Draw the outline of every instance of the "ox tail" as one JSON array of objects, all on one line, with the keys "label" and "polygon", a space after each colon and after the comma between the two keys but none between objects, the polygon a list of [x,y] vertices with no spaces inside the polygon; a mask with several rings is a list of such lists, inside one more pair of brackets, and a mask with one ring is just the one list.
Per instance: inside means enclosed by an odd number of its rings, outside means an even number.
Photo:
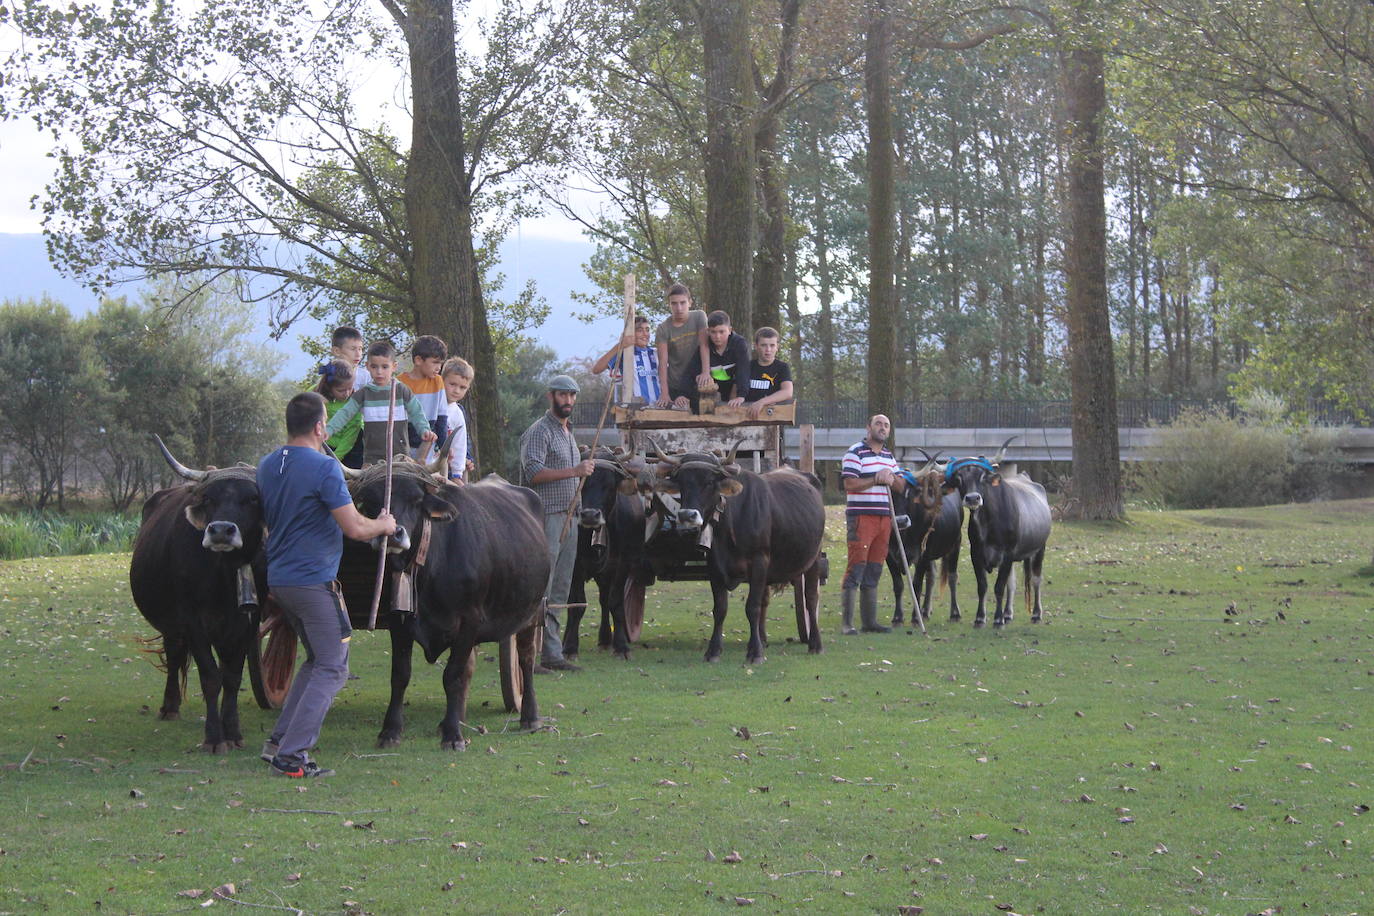
[{"label": "ox tail", "polygon": [[[138,651],[148,656],[153,656],[149,660],[155,669],[163,673],[169,673],[163,634],[159,633],[149,637],[134,637],[135,641],[143,646]],[[183,659],[179,672],[179,691],[184,698],[187,694],[187,684],[190,658],[189,654]]]},{"label": "ox tail", "polygon": [[1025,580],[1023,588],[1024,596],[1024,616],[1029,619],[1033,610],[1033,597],[1034,589],[1033,585],[1031,560],[1027,559],[1024,563],[1024,578]]},{"label": "ox tail", "polygon": [[940,575],[939,575],[937,596],[943,596],[948,585],[949,575],[949,564],[946,559],[942,559],[940,565]]}]

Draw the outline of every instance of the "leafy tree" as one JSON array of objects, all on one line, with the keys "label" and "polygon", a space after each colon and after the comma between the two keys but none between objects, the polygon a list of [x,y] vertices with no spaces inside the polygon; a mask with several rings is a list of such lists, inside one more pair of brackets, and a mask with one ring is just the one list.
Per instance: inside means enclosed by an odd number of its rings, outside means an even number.
[{"label": "leafy tree", "polygon": [[46,298],[36,302],[6,303],[0,310],[0,360],[10,381],[10,392],[0,402],[0,440],[6,451],[24,458],[13,474],[23,490],[26,502],[40,511],[55,499],[58,508],[64,508],[66,474],[73,465],[82,428],[87,424],[96,381],[88,353],[67,308]]},{"label": "leafy tree", "polygon": [[[42,203],[51,257],[95,285],[166,274],[212,279],[231,274],[256,280],[236,285],[246,299],[272,301],[277,333],[320,297],[337,297],[406,316],[408,332],[438,334],[490,377],[496,370],[475,236],[484,229],[497,238],[519,190],[516,175],[556,165],[577,124],[577,99],[562,91],[568,73],[581,66],[587,31],[593,27],[591,0],[502,2],[480,23],[470,49],[457,47],[453,0],[380,1],[382,18],[360,3],[318,10],[302,0],[253,0],[185,13],[158,0],[115,0],[114,5],[26,3],[5,13],[25,39],[6,71],[25,76],[4,84],[4,109],[28,112],[55,136],[57,172]],[[360,115],[358,75],[380,67],[399,67],[408,76],[410,145],[403,155],[372,111]],[[495,454],[499,405],[494,388],[476,397],[478,435]]]}]

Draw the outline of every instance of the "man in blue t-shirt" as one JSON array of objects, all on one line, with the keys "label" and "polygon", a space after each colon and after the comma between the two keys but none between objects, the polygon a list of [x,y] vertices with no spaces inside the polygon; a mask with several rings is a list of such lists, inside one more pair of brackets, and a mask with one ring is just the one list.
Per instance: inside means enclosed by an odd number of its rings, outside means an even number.
[{"label": "man in blue t-shirt", "polygon": [[297,673],[262,755],[275,772],[293,778],[328,776],[334,771],[320,768],[309,756],[319,737],[324,717],[348,675],[348,649],[352,631],[347,611],[335,583],[345,535],[358,541],[395,533],[395,519],[385,511],[375,520],[362,515],[354,505],[336,460],[319,451],[326,438],[326,402],[314,391],[293,396],[286,408],[287,443],[264,457],[257,467],[257,478],[268,534],[267,545],[268,584],[275,600],[305,647],[306,659]]}]

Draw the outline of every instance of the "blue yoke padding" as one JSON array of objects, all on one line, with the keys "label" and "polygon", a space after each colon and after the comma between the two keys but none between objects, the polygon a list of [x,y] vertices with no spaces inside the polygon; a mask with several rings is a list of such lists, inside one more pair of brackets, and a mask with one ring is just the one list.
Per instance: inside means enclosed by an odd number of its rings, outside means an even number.
[{"label": "blue yoke padding", "polygon": [[996,468],[983,456],[950,460],[945,467],[945,476],[947,480],[952,478],[961,468],[974,466],[980,467],[991,473],[996,473]]}]

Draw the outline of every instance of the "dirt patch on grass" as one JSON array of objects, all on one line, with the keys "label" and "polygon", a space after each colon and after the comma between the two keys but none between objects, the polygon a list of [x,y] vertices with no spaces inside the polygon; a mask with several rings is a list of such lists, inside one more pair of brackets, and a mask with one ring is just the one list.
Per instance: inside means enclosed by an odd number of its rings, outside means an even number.
[{"label": "dirt patch on grass", "polygon": [[1272,526],[1264,522],[1253,519],[1237,517],[1218,516],[1216,517],[1200,517],[1195,520],[1200,524],[1212,527],[1235,529],[1264,529]]}]

